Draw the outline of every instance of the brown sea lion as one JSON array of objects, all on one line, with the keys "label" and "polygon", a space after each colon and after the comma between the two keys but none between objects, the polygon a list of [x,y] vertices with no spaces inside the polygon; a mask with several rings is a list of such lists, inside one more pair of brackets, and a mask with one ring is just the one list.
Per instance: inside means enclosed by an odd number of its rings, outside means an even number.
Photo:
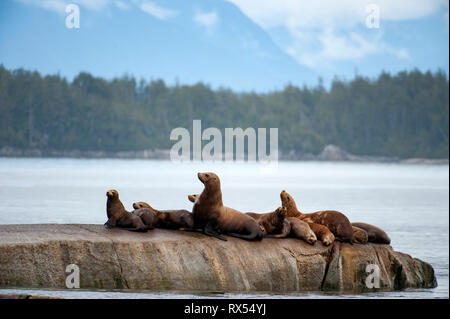
[{"label": "brown sea lion", "polygon": [[[306,214],[301,213],[298,209],[294,200],[284,189],[280,194],[282,205],[286,207],[288,211],[288,217],[297,217],[310,224],[310,227],[315,231],[316,226],[311,227],[311,224],[319,224],[327,227],[333,234],[336,239],[343,242],[348,242],[353,244],[353,230],[349,220],[345,215],[337,211],[330,210],[322,211]],[[321,231],[325,231],[322,227]]]},{"label": "brown sea lion", "polygon": [[365,230],[358,227],[353,226],[353,224],[352,223],[352,227],[354,234],[354,243],[365,244],[368,242],[368,235],[366,231]]},{"label": "brown sea lion", "polygon": [[141,218],[142,221],[148,230],[154,229],[156,226],[158,222],[158,218],[156,214],[152,211],[146,208],[139,208],[141,209],[136,209],[131,212],[131,214],[135,215]]},{"label": "brown sea lion", "polygon": [[144,232],[150,229],[153,229],[157,218],[155,213],[148,209],[139,209],[136,214],[126,211],[121,201],[120,202],[118,191],[114,190],[110,190],[106,192],[107,198],[107,214],[108,220],[105,224],[105,227],[110,228],[115,227],[124,228],[128,230],[135,231],[140,231]]},{"label": "brown sea lion", "polygon": [[152,207],[146,202],[133,202],[133,208],[138,209],[146,208],[149,209],[155,213],[157,217],[157,222],[155,226],[157,228],[171,229],[186,230],[193,230],[194,224],[193,214],[186,210],[157,210]]},{"label": "brown sea lion", "polygon": [[[317,238],[314,232],[307,223],[295,217],[286,217],[289,222],[291,226],[291,230],[290,235],[292,237],[298,238],[303,240],[310,244],[314,244],[317,240]],[[331,232],[330,233],[332,236]]]},{"label": "brown sea lion", "polygon": [[255,219],[234,209],[224,206],[222,200],[222,195],[219,177],[213,173],[198,173],[198,178],[204,185],[204,189],[200,195],[196,198],[193,209],[194,223],[196,229],[202,229],[205,234],[226,241],[226,238],[220,235],[221,233],[247,240],[261,240],[263,236],[262,230]]},{"label": "brown sea lion", "polygon": [[290,234],[291,230],[291,226],[290,222],[286,218],[286,208],[282,207],[278,207],[275,211],[268,213],[259,214],[255,213],[245,213],[256,220],[259,224],[263,232],[264,237],[282,238],[286,237]]},{"label": "brown sea lion", "polygon": [[[325,246],[329,246],[330,245],[335,241],[335,237],[333,233],[329,230],[329,228],[324,225],[319,224],[317,223],[313,223],[305,221],[309,226],[316,236],[318,240],[320,240]],[[296,217],[297,218],[301,220],[300,218]]]},{"label": "brown sea lion", "polygon": [[391,240],[389,236],[381,229],[375,226],[366,223],[362,223],[358,222],[356,223],[352,223],[352,226],[362,229],[367,232],[368,238],[368,242],[383,244],[390,244]]}]

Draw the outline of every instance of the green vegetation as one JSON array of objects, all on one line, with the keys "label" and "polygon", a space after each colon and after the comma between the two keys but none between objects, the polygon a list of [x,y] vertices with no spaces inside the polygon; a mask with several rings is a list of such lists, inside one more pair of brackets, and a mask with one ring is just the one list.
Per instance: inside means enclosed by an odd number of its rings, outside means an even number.
[{"label": "green vegetation", "polygon": [[10,71],[0,65],[0,148],[7,146],[20,149],[125,151],[161,148],[169,148],[175,143],[169,140],[170,131],[178,126],[191,130],[193,119],[202,119],[202,128],[216,127],[222,130],[226,127],[279,128],[279,148],[286,151],[294,150],[298,153],[319,153],[326,144],[334,144],[354,154],[380,156],[449,158],[449,85],[447,77],[443,72],[432,73],[416,71],[399,73],[394,76],[384,72],[376,79],[358,77],[348,82],[335,80],[328,91],[319,84],[316,88],[286,86],[283,90],[263,94],[251,93],[237,93],[224,89],[214,90],[203,84],[168,87],[162,80],[137,82],[134,78],[124,77],[108,81],[82,72],[71,83],[58,75],[44,76],[21,69]]}]

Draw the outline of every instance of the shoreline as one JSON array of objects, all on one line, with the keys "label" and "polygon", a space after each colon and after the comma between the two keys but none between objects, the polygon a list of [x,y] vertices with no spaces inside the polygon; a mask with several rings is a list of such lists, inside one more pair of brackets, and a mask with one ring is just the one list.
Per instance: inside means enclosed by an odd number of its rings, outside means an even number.
[{"label": "shoreline", "polygon": [[[41,158],[82,159],[135,159],[146,160],[170,160],[170,149],[163,149],[113,152],[99,151],[87,151],[73,150],[67,151],[30,149],[26,150],[4,147],[0,149],[0,158]],[[354,155],[346,152],[333,145],[327,145],[320,154],[316,155],[309,153],[298,153],[294,151],[279,151],[279,155],[278,160],[285,162],[338,162],[361,163],[389,163],[412,164],[441,165],[449,165],[449,158],[403,158],[382,156]]]}]

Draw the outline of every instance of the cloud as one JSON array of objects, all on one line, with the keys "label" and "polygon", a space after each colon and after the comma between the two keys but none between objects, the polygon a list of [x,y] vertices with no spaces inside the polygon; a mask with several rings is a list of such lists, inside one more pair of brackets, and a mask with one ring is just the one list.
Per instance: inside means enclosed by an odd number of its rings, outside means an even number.
[{"label": "cloud", "polygon": [[166,20],[176,15],[177,13],[176,11],[164,8],[160,6],[153,2],[143,2],[140,6],[141,10],[153,16],[158,19],[162,20]]},{"label": "cloud", "polygon": [[[294,34],[294,40],[291,46],[288,46],[286,52],[294,58],[300,64],[313,68],[324,68],[331,67],[333,62],[341,60],[358,60],[370,55],[383,53],[393,55],[400,59],[409,59],[409,52],[405,49],[396,49],[383,42],[381,32],[372,37],[362,36],[358,33],[353,31],[342,34],[337,34],[331,27],[319,32],[312,32],[298,32]],[[313,49],[304,50],[305,46]]]},{"label": "cloud", "polygon": [[130,7],[129,3],[122,1],[119,0],[115,1],[115,6],[120,9],[122,10],[126,10],[130,9]]},{"label": "cloud", "polygon": [[197,13],[194,15],[193,20],[200,26],[205,27],[209,29],[215,27],[218,22],[218,16],[216,11],[211,11],[213,12],[201,12]]},{"label": "cloud", "polygon": [[332,0],[300,1],[296,0],[228,0],[236,5],[248,16],[258,24],[264,28],[269,28],[278,26],[312,28],[323,27],[349,27],[364,23],[366,15],[365,8],[367,4],[371,3],[379,5],[382,20],[406,20],[426,17],[434,13],[443,6],[448,6],[448,0],[373,0],[369,1],[363,0],[342,0],[338,1]]},{"label": "cloud", "polygon": [[367,32],[362,32],[365,27],[365,21],[367,17],[366,4],[373,3],[379,6],[380,12],[381,28],[383,20],[398,21],[422,18],[433,14],[443,7],[448,6],[448,0],[367,0],[318,0],[314,1],[282,0],[228,0],[240,8],[242,12],[265,30],[273,30],[281,28],[287,30],[291,43],[283,49],[299,63],[311,67],[320,67],[330,63],[330,61],[357,59],[373,54],[385,53],[404,59],[410,56],[404,48],[394,48],[383,41],[381,31],[374,30],[373,35],[368,37]]},{"label": "cloud", "polygon": [[17,2],[24,3],[24,4],[37,6],[47,10],[61,14],[65,14],[65,9],[68,4],[74,3],[85,9],[92,11],[102,11],[112,6],[122,10],[127,10],[134,6],[151,15],[161,20],[165,20],[177,14],[177,12],[160,6],[154,2],[150,1],[133,0],[129,1],[119,0],[14,0]]},{"label": "cloud", "polygon": [[110,3],[110,1],[108,0],[78,0],[74,1],[69,1],[69,3],[75,3],[80,5],[85,8],[89,10],[100,11],[106,8]]}]

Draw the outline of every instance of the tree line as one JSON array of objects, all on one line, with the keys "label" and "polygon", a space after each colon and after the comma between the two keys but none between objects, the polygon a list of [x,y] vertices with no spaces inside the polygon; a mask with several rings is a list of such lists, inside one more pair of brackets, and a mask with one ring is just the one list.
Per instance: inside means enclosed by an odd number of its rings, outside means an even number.
[{"label": "tree line", "polygon": [[106,80],[84,72],[79,73],[71,82],[59,75],[43,75],[21,69],[9,70],[0,64],[0,148],[6,146],[21,149],[63,150],[134,151],[148,149],[168,149],[175,143],[168,138],[172,129],[182,127],[192,130],[193,119],[202,119],[202,127],[233,128],[279,128],[279,149],[289,152],[318,154],[326,144],[334,144],[351,153],[358,155],[408,157],[449,158],[449,83],[445,72],[423,72],[416,70],[392,75],[383,71],[375,80],[357,75],[352,81],[334,80],[328,90],[320,83],[314,87],[288,85],[281,90],[266,93],[236,92],[224,88],[214,89],[204,84],[167,86],[163,80],[139,81],[129,76]]}]

